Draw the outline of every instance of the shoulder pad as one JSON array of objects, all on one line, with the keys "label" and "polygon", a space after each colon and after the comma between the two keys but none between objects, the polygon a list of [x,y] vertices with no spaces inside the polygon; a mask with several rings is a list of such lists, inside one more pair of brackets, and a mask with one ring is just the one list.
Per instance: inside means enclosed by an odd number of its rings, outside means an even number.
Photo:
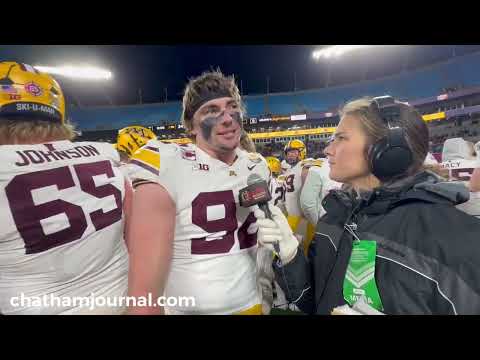
[{"label": "shoulder pad", "polygon": [[255,163],[259,163],[262,162],[262,158],[261,154],[257,153],[248,153],[248,159],[253,162]]},{"label": "shoulder pad", "polygon": [[323,160],[319,159],[307,159],[303,161],[302,162],[301,166],[304,167],[310,167],[314,166],[321,167],[323,164]]}]

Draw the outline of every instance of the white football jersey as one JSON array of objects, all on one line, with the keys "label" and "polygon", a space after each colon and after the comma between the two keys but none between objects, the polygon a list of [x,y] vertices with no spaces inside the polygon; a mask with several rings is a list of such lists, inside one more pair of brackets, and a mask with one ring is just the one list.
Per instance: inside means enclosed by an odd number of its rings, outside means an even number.
[{"label": "white football jersey", "polygon": [[309,167],[316,163],[320,161],[309,158],[299,162],[285,171],[283,175],[285,180],[284,180],[286,192],[285,193],[285,205],[289,216],[295,216],[302,217],[302,213],[299,200],[300,194],[302,187],[302,172],[305,167]]},{"label": "white football jersey", "polygon": [[272,198],[273,204],[283,209],[285,205],[285,197],[286,189],[284,180],[286,179],[283,177],[285,176],[281,175],[276,178],[272,176],[270,183],[270,191]]},{"label": "white football jersey", "polygon": [[[0,312],[6,314],[52,314],[89,313],[88,309],[72,297],[116,297],[126,295],[128,275],[128,254],[123,235],[124,225],[122,206],[125,194],[124,177],[117,167],[119,160],[118,155],[111,145],[106,143],[58,141],[46,144],[28,145],[0,145],[0,222],[2,226],[0,233]],[[20,305],[12,298],[19,297],[56,297],[63,299],[60,306],[36,306]],[[124,308],[105,308],[100,313],[121,313]]]},{"label": "white football jersey", "polygon": [[292,167],[289,163],[288,164],[286,160],[282,160],[281,163],[281,168],[282,174],[285,174],[286,171],[292,168]]},{"label": "white football jersey", "polygon": [[[473,173],[474,169],[480,167],[480,163],[476,160],[460,160],[450,160],[442,162],[441,166],[444,168],[449,170],[449,180],[453,182],[461,183],[468,187],[470,179]],[[459,209],[469,214],[480,218],[480,192],[470,192],[470,199],[466,202],[462,204],[455,206]]]},{"label": "white football jersey", "polygon": [[213,158],[194,144],[181,145],[151,140],[147,145],[134,154],[129,165],[132,169],[132,179],[134,186],[144,181],[160,183],[167,191],[176,205],[176,218],[172,264],[165,291],[165,296],[186,296],[195,298],[195,307],[166,307],[166,312],[178,314],[230,314],[242,311],[262,302],[256,287],[257,225],[252,209],[239,206],[239,191],[247,186],[247,179],[251,174],[255,174],[268,182],[270,172],[266,161],[261,155],[250,153],[237,149],[237,160],[230,166],[219,160]]},{"label": "white football jersey", "polygon": [[[302,186],[302,172],[304,167],[310,167],[313,163],[319,161],[312,159],[306,159],[299,162],[284,173],[285,181],[285,207],[287,214],[287,218],[292,230],[297,236],[297,238],[307,246],[312,236],[312,230],[308,231],[309,224],[302,211],[300,204],[300,197]],[[314,223],[309,226],[312,227]]]},{"label": "white football jersey", "polygon": [[329,165],[327,161],[317,160],[316,166],[311,166],[302,189],[300,197],[300,203],[302,211],[306,219],[312,224],[316,224],[318,220],[325,212],[321,203],[330,190],[335,189],[341,189],[342,184],[331,179],[329,175],[330,171]]},{"label": "white football jersey", "polygon": [[289,215],[298,216],[302,215],[299,203],[299,197],[301,186],[302,186],[301,175],[303,167],[302,165],[302,161],[299,161],[296,165],[287,169],[284,174],[285,182],[285,203],[286,209]]}]

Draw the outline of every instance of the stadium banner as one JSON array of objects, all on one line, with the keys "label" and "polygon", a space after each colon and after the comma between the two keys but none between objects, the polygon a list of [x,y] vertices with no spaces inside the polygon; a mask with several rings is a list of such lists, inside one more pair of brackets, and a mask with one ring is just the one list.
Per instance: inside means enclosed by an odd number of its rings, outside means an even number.
[{"label": "stadium banner", "polygon": [[293,136],[310,135],[325,134],[329,134],[334,133],[336,127],[324,127],[322,128],[307,129],[295,130],[290,130],[273,132],[257,133],[253,133],[249,134],[250,138],[255,139],[265,139],[269,138],[288,137]]},{"label": "stadium banner", "polygon": [[446,116],[445,112],[439,112],[437,113],[436,113],[424,115],[422,117],[425,122],[427,122],[435,120],[445,119],[446,117]]},{"label": "stadium banner", "polygon": [[480,105],[476,105],[476,106],[465,107],[465,108],[449,110],[445,112],[446,116],[447,119],[458,116],[465,115],[469,114],[476,113],[480,112]]},{"label": "stadium banner", "polygon": [[[320,113],[294,114],[289,116],[285,116],[273,115],[270,117],[262,117],[258,118],[254,117],[248,119],[248,123],[251,124],[263,123],[268,122],[289,121],[324,120],[330,118],[338,117],[338,113],[334,112],[322,112]],[[428,114],[422,116],[423,120],[427,122],[435,120],[447,119],[446,112],[437,112],[439,113]]]},{"label": "stadium banner", "polygon": [[165,139],[158,139],[162,142],[174,143],[181,144],[185,144],[192,143],[192,140],[189,138],[180,138],[176,139],[169,139],[163,140]]},{"label": "stadium banner", "polygon": [[[316,128],[312,129],[292,130],[272,132],[258,133],[250,133],[248,134],[251,139],[265,139],[270,138],[285,137],[306,135],[331,134],[335,132],[336,127],[330,127],[326,128]],[[179,138],[177,139],[167,139],[169,140],[158,139],[164,142],[171,142],[180,144],[184,144],[191,143],[191,139],[187,138]]]},{"label": "stadium banner", "polygon": [[259,124],[260,123],[265,122],[271,122],[272,120],[272,118],[268,117],[262,117],[258,119]]},{"label": "stadium banner", "polygon": [[290,121],[291,117],[289,116],[272,116],[271,120],[274,121]]},{"label": "stadium banner", "polygon": [[307,115],[305,114],[298,114],[294,115],[291,115],[290,118],[291,121],[302,121],[307,119]]},{"label": "stadium banner", "polygon": [[478,87],[474,87],[466,89],[462,89],[452,92],[441,94],[437,96],[420,99],[409,102],[410,105],[415,106],[431,104],[442,101],[455,99],[480,93],[480,87],[476,86]]},{"label": "stadium banner", "polygon": [[338,112],[310,112],[306,114],[307,118],[307,120],[314,120],[312,121],[319,120],[324,120],[330,118],[337,118],[339,114]]}]

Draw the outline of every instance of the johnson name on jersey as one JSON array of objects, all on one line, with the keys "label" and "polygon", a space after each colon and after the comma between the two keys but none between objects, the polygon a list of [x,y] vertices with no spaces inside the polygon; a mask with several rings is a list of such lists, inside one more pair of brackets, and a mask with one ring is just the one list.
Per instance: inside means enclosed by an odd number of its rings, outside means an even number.
[{"label": "johnson name on jersey", "polygon": [[[0,147],[0,204],[0,216],[2,227],[0,234],[0,312],[7,314],[48,314],[89,312],[87,308],[71,306],[43,307],[13,306],[10,299],[22,295],[29,297],[49,296],[62,297],[84,297],[92,295],[106,297],[127,295],[128,255],[123,236],[123,214],[122,205],[125,193],[124,177],[118,169],[119,157],[111,145],[106,143],[58,141],[46,144],[30,145],[4,145]],[[121,308],[105,310],[106,313],[122,312]]]},{"label": "johnson name on jersey", "polygon": [[176,219],[172,265],[165,292],[165,296],[195,296],[195,308],[165,308],[170,313],[230,314],[241,311],[260,303],[259,295],[256,288],[256,220],[251,209],[243,208],[239,205],[239,191],[247,186],[247,178],[252,174],[256,174],[268,182],[270,172],[266,162],[261,155],[247,152],[237,149],[237,157],[234,163],[230,166],[210,156],[194,144],[180,145],[153,140],[134,154],[130,163],[132,180],[135,187],[144,182],[153,182],[161,184],[170,195],[176,206]]}]

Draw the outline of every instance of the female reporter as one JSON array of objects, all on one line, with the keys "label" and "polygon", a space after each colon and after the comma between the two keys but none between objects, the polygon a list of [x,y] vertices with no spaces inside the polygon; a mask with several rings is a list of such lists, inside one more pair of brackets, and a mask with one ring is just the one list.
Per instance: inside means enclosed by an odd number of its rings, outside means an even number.
[{"label": "female reporter", "polygon": [[303,312],[311,314],[330,314],[335,307],[347,304],[352,305],[362,296],[371,307],[387,314],[480,314],[480,221],[456,209],[455,205],[468,201],[468,190],[463,185],[444,182],[436,175],[422,168],[428,149],[428,129],[417,111],[408,105],[396,102],[390,97],[352,101],[345,106],[333,140],[325,150],[331,168],[330,177],[334,180],[345,184],[349,190],[333,190],[322,202],[327,213],[318,221],[315,237],[310,246],[307,259],[298,248],[298,244],[281,212],[272,208],[273,220],[266,219],[262,211],[255,211],[259,227],[258,242],[273,251],[275,241],[279,244],[278,259],[273,264],[277,280],[290,301],[294,302]]}]

